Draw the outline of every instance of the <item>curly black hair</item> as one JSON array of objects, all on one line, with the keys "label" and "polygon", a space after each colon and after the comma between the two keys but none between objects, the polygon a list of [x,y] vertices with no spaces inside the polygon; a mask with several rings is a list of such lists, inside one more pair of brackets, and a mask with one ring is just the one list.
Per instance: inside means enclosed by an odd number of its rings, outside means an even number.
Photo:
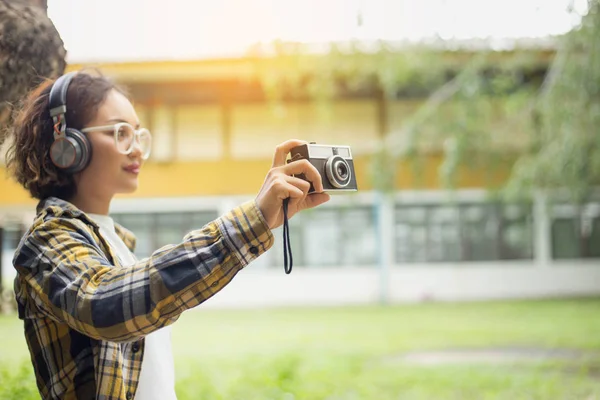
[{"label": "curly black hair", "polygon": [[[23,102],[9,133],[11,143],[6,156],[7,167],[14,179],[30,192],[31,196],[40,200],[52,196],[67,200],[74,196],[77,189],[73,175],[55,166],[49,158],[49,149],[54,139],[52,119],[49,114],[48,104],[50,91],[54,81],[46,80],[30,93]],[[87,73],[79,72],[74,76],[69,85],[67,96],[67,107],[66,120],[70,128],[81,129],[93,120],[110,91],[114,89],[126,95],[125,90],[106,77],[98,73],[94,75]]]}]

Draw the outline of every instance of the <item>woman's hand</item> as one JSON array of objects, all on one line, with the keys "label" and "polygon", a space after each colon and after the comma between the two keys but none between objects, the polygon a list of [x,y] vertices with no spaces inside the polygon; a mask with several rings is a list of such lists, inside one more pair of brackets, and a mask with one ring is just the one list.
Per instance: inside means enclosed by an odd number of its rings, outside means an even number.
[{"label": "woman's hand", "polygon": [[[297,140],[289,140],[276,147],[272,165],[256,198],[256,202],[270,229],[277,228],[283,224],[283,200],[289,197],[290,201],[288,207],[288,219],[299,211],[315,207],[328,201],[331,197],[323,191],[321,177],[317,169],[307,160],[299,160],[286,164],[286,158],[291,149],[308,142]],[[309,195],[310,183],[302,179],[291,176],[301,174],[302,172],[313,184],[315,191]]]}]

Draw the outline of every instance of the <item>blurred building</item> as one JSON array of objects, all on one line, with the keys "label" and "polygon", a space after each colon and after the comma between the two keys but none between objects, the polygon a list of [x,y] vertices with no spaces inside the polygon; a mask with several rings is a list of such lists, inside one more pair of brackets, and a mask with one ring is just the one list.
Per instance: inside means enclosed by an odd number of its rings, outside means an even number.
[{"label": "blurred building", "polygon": [[[441,152],[430,152],[417,179],[406,162],[396,165],[396,192],[389,197],[373,190],[371,164],[376,145],[385,134],[399,129],[402,123],[425,99],[425,95],[408,91],[389,99],[376,90],[347,90],[335,99],[325,116],[315,104],[305,99],[288,100],[276,108],[269,103],[255,72],[277,62],[277,58],[257,57],[183,61],[160,61],[95,64],[130,89],[141,123],[154,133],[153,154],[140,175],[140,189],[133,195],[117,197],[111,211],[116,220],[138,234],[137,256],[144,257],[165,244],[178,242],[187,231],[200,227],[237,204],[256,195],[268,170],[276,144],[293,137],[325,144],[346,144],[352,146],[360,192],[352,195],[337,195],[323,207],[297,216],[290,223],[295,268],[290,276],[284,275],[282,232],[277,229],[275,247],[240,274],[231,284],[208,302],[206,306],[314,305],[437,300],[459,300],[600,294],[600,202],[589,204],[581,211],[568,204],[548,206],[545,198],[538,196],[533,204],[503,204],[489,200],[485,189],[493,181],[499,184],[509,175],[509,164],[491,177],[481,171],[461,170],[458,188],[451,193],[443,189],[437,174],[442,158]],[[12,252],[32,215],[36,202],[5,176],[0,182],[0,213],[3,230],[3,285],[8,286],[14,275],[11,263]],[[536,46],[525,51],[539,62],[533,74],[543,77],[554,50]],[[465,52],[449,51],[441,56],[461,59]],[[72,71],[84,66],[70,65]]]}]

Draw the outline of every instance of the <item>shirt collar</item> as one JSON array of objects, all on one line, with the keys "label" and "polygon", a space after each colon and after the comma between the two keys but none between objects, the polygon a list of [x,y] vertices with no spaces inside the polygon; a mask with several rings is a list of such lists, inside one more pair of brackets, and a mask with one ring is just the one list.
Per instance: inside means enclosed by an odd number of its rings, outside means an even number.
[{"label": "shirt collar", "polygon": [[[38,215],[44,214],[43,219],[46,215],[50,215],[54,217],[66,217],[77,218],[98,229],[99,229],[98,223],[81,210],[71,203],[63,199],[50,196],[40,201],[36,207],[36,211]],[[135,247],[136,243],[135,235],[130,231],[119,224],[115,222],[115,231],[132,251]]]}]

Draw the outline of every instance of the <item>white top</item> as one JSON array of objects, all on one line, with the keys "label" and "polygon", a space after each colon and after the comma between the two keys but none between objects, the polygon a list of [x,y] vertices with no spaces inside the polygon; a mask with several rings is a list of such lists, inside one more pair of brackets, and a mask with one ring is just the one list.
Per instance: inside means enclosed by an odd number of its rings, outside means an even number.
[{"label": "white top", "polygon": [[[167,326],[145,336],[145,347],[139,381],[136,393],[135,400],[176,400],[174,364],[171,345],[171,327]],[[136,260],[135,256],[116,233],[113,219],[107,215],[88,214],[100,227],[101,233],[113,248],[121,264],[125,266],[134,264]]]}]

